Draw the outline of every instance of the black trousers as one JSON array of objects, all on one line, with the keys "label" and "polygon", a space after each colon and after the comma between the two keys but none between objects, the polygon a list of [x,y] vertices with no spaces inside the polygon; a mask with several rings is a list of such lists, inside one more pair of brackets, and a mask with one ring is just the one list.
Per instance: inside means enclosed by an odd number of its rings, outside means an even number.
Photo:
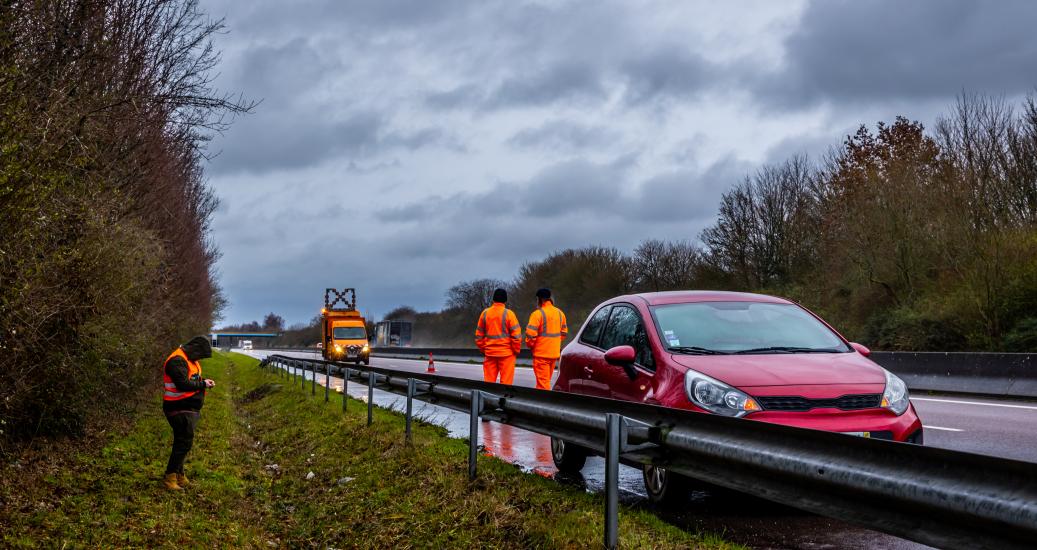
[{"label": "black trousers", "polygon": [[175,473],[184,473],[184,461],[193,444],[194,434],[200,415],[197,411],[185,412],[178,412],[178,414],[168,415],[166,417],[173,431],[173,440],[171,453],[167,465],[166,474]]}]

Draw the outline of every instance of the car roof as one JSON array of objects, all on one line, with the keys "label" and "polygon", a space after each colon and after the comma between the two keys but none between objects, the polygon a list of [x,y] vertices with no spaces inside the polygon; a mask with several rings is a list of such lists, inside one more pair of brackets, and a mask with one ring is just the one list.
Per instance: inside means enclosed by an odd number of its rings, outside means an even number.
[{"label": "car roof", "polygon": [[616,297],[608,302],[623,301],[629,301],[633,298],[641,298],[651,306],[684,303],[707,302],[755,302],[789,304],[793,302],[782,298],[761,294],[738,292],[689,290],[691,291],[677,291],[642,293]]}]

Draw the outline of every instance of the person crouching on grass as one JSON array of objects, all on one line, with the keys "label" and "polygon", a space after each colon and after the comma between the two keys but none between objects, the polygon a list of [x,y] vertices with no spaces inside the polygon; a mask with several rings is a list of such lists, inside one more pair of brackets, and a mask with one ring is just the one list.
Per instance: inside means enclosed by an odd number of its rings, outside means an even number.
[{"label": "person crouching on grass", "polygon": [[172,352],[164,363],[163,372],[164,391],[163,396],[163,411],[173,431],[173,439],[172,448],[163,480],[164,485],[168,490],[180,491],[189,482],[184,472],[184,461],[193,444],[194,433],[204,401],[206,389],[214,387],[215,383],[212,379],[202,379],[201,360],[212,356],[211,345],[207,337],[196,336]]}]

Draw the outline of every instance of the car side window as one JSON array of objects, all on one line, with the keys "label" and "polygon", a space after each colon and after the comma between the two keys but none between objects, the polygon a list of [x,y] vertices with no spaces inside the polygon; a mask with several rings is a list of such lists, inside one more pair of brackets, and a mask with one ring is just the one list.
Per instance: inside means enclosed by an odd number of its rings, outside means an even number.
[{"label": "car side window", "polygon": [[599,338],[603,328],[608,318],[612,306],[605,306],[600,309],[587,321],[585,329],[581,332],[580,342],[594,346],[598,345]]},{"label": "car side window", "polygon": [[636,353],[636,363],[650,370],[654,370],[655,366],[649,342],[647,336],[645,326],[636,310],[628,306],[617,305],[612,308],[612,313],[602,334],[600,347],[607,350],[613,347],[623,345],[629,345],[633,347]]}]

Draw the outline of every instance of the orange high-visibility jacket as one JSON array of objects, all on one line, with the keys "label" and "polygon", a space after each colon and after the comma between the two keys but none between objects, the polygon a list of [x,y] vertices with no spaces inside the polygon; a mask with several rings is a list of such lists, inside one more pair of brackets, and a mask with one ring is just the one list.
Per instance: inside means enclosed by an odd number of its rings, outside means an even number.
[{"label": "orange high-visibility jacket", "polygon": [[518,354],[521,348],[521,326],[514,312],[509,310],[501,303],[495,303],[481,313],[475,332],[475,343],[486,357],[506,357]]},{"label": "orange high-visibility jacket", "polygon": [[201,391],[178,392],[175,384],[166,372],[165,366],[169,361],[175,357],[180,357],[188,364],[188,380],[193,379],[195,375],[201,376],[202,371],[200,362],[189,360],[184,351],[179,347],[173,352],[172,352],[163,364],[163,374],[164,390],[163,399],[166,401],[175,401],[185,399],[193,396]]},{"label": "orange high-visibility jacket", "polygon": [[561,343],[566,336],[568,331],[566,318],[564,313],[553,305],[552,301],[548,300],[530,315],[526,330],[526,346],[531,350],[534,357],[553,359],[560,357]]}]

